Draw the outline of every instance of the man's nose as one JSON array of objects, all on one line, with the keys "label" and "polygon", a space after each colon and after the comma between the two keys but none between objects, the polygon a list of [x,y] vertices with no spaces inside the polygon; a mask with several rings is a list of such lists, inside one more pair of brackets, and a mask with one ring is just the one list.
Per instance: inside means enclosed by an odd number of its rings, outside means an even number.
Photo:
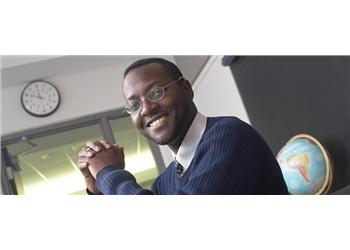
[{"label": "man's nose", "polygon": [[158,104],[156,102],[152,102],[146,99],[142,102],[141,113],[140,111],[141,116],[145,116],[151,114]]}]

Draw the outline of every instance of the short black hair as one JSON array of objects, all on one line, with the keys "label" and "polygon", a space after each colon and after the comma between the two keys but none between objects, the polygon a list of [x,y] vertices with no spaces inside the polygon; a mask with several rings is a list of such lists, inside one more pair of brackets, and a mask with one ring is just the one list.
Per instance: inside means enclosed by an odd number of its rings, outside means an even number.
[{"label": "short black hair", "polygon": [[152,63],[157,63],[161,65],[166,69],[173,80],[175,80],[183,76],[181,72],[177,66],[173,63],[169,61],[162,58],[148,58],[144,59],[138,60],[129,65],[124,72],[124,77],[123,75],[124,79],[128,73],[132,70],[139,67]]}]

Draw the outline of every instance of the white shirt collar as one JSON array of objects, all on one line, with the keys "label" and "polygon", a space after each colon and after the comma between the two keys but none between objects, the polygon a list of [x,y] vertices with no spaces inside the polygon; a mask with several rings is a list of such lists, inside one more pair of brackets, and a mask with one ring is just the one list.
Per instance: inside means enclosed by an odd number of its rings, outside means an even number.
[{"label": "white shirt collar", "polygon": [[207,121],[207,117],[198,112],[195,117],[182,143],[181,144],[177,153],[174,158],[184,167],[184,171],[186,171],[190,164],[194,156],[197,147],[205,130]]}]

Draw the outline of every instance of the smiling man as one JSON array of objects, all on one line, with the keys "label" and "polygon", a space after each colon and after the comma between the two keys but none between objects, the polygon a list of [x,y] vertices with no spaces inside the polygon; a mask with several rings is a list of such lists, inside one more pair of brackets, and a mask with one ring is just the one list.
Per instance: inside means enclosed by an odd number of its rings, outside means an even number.
[{"label": "smiling man", "polygon": [[251,126],[234,117],[206,117],[198,112],[193,100],[194,94],[191,85],[183,76],[175,64],[160,58],[150,58],[137,61],[126,69],[124,75],[123,92],[128,112],[134,125],[146,137],[161,145],[167,145],[175,155],[174,161],[157,177],[152,186],[151,190],[147,190],[138,185],[134,177],[128,171],[124,170],[124,157],[123,148],[118,145],[111,145],[105,142],[89,141],[86,148],[79,153],[79,165],[85,178],[88,193],[115,194],[289,194],[279,166],[274,156],[264,140]]}]

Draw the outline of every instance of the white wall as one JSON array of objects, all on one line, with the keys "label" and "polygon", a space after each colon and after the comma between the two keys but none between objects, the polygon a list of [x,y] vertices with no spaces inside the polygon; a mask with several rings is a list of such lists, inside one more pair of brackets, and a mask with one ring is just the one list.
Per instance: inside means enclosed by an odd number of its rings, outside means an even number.
[{"label": "white wall", "polygon": [[[17,84],[2,88],[2,125],[1,136],[6,135],[30,129],[37,128],[57,123],[75,119],[84,116],[122,107],[124,103],[121,90],[122,82],[122,75],[125,69],[133,61],[127,61],[111,66],[81,72],[73,74],[61,75],[54,77],[45,78],[45,80],[50,81],[56,85],[60,92],[62,100],[60,106],[56,112],[50,116],[41,118],[34,117],[26,113],[21,106],[20,97],[21,93],[27,82],[21,84]],[[166,59],[174,61],[173,57],[165,57]]]},{"label": "white wall", "polygon": [[209,58],[209,56],[196,56],[198,55],[192,56],[194,55],[189,56],[185,56],[181,55],[182,56],[174,56],[177,65],[180,69],[184,77],[192,83],[194,82],[196,78],[199,74]]},{"label": "white wall", "polygon": [[208,116],[235,116],[248,123],[250,123],[249,119],[238,90],[232,73],[229,67],[222,66],[221,62],[222,56],[211,56],[206,65],[193,84],[194,93],[194,100],[200,112]]}]

